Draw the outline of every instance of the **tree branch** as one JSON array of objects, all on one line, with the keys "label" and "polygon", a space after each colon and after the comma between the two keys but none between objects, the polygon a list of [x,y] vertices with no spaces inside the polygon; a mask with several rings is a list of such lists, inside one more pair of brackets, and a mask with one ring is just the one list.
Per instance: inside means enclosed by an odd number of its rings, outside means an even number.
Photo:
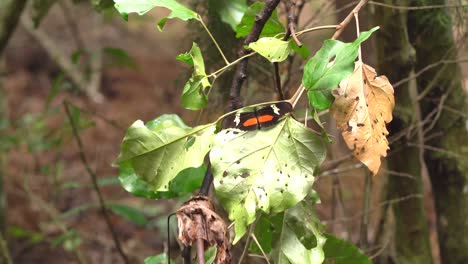
[{"label": "tree branch", "polygon": [[[266,22],[270,17],[277,6],[281,0],[268,0],[265,4],[261,11],[256,15],[254,24],[249,34],[245,39],[243,44],[238,52],[238,57],[243,57],[251,52],[243,47],[247,45],[258,40],[258,39],[264,26]],[[247,73],[248,59],[246,58],[240,62],[237,66],[233,81],[231,85],[229,97],[229,102],[227,112],[232,111],[241,107],[242,105],[240,98],[240,94],[242,85],[244,81],[247,77]]]},{"label": "tree branch", "polygon": [[63,102],[66,114],[70,122],[72,129],[72,131],[79,148],[79,154],[81,161],[89,175],[95,191],[98,197],[99,204],[104,218],[106,223],[113,238],[115,246],[125,264],[130,264],[129,260],[122,248],[116,232],[111,222],[103,196],[100,190],[96,173],[92,170],[87,160],[82,142],[78,132],[78,128],[77,127],[70,111],[68,102],[65,101]]}]

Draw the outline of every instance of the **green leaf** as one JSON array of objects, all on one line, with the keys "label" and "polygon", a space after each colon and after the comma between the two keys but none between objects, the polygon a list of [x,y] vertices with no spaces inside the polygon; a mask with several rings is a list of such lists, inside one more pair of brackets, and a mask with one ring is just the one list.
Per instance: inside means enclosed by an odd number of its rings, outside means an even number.
[{"label": "green leaf", "polygon": [[[262,238],[258,240],[258,241],[263,251],[267,254],[271,252],[273,244],[275,243],[274,239],[277,240],[281,231],[284,213],[280,213],[273,215],[269,215],[262,213],[256,223],[254,233],[257,238]],[[251,243],[250,248],[250,252],[254,252],[258,254],[263,254],[259,247],[256,243]]]},{"label": "green leaf", "polygon": [[176,56],[176,60],[178,60],[183,62],[189,65],[190,66],[194,66],[193,60],[189,52],[181,54],[180,54]]},{"label": "green leaf", "polygon": [[275,257],[276,259],[275,263],[284,264],[282,263],[301,264],[321,264],[325,259],[323,247],[327,238],[322,235],[323,228],[313,210],[313,202],[307,201],[307,199],[294,207],[286,211],[284,215],[280,237],[276,239],[277,243],[274,250],[276,253]]},{"label": "green leaf", "polygon": [[32,5],[32,15],[31,15],[33,22],[35,28],[37,28],[42,20],[47,14],[52,6],[58,1],[56,0],[33,0]]},{"label": "green leaf", "polygon": [[[236,30],[236,37],[239,38],[246,37],[250,32],[254,24],[256,15],[259,13],[265,4],[266,3],[260,2],[255,2],[249,7],[242,18],[241,22],[237,25]],[[285,29],[279,20],[276,10],[275,10],[267,21],[261,32],[260,37],[273,37],[280,33],[284,33]]]},{"label": "green leaf", "polygon": [[329,263],[340,264],[372,264],[371,260],[358,248],[350,242],[337,238],[329,234],[325,234],[327,240],[324,246],[325,256],[325,261],[323,261],[323,264]]},{"label": "green leaf", "polygon": [[110,63],[106,65],[107,67],[112,66],[129,67],[127,68],[135,69],[136,67],[136,62],[128,54],[125,50],[119,48],[105,47],[107,48],[103,48],[103,52],[108,58],[110,62]]},{"label": "green leaf", "polygon": [[146,225],[148,221],[145,215],[139,210],[135,208],[126,205],[118,204],[109,204],[108,206],[114,213],[119,215],[136,224],[142,226]]},{"label": "green leaf", "polygon": [[[163,253],[155,256],[151,256],[146,258],[145,257],[144,264],[166,264],[168,259],[168,257],[166,253]],[[172,260],[170,260],[170,263],[176,263]]]},{"label": "green leaf", "polygon": [[243,16],[248,7],[246,1],[247,0],[211,0],[210,3],[210,7],[218,13],[222,21],[230,25],[233,30],[235,31],[238,24],[240,23]]},{"label": "green leaf", "polygon": [[249,48],[255,51],[267,59],[271,62],[280,62],[285,60],[288,56],[291,50],[290,46],[288,41],[284,41],[273,37],[263,37],[257,41],[249,44]]},{"label": "green leaf", "polygon": [[167,17],[165,17],[158,22],[158,27],[161,31],[168,19],[174,18],[178,18],[182,20],[186,21],[190,19],[195,19],[199,21],[198,14],[182,5],[174,0],[114,0],[116,9],[125,17],[130,13],[137,13],[140,15],[144,14],[155,7],[164,7],[172,11]]},{"label": "green leaf", "polygon": [[217,251],[217,250],[216,246],[212,246],[206,250],[204,255],[205,259],[205,264],[210,264],[214,263],[216,257]]},{"label": "green leaf", "polygon": [[201,109],[207,105],[208,99],[206,93],[206,89],[211,86],[211,85],[205,72],[205,67],[203,58],[200,49],[196,43],[193,43],[192,48],[188,54],[190,55],[190,60],[185,56],[183,57],[186,63],[193,63],[194,69],[192,76],[186,84],[185,84],[181,100],[182,104],[185,108],[193,110],[197,110]]},{"label": "green leaf", "polygon": [[331,91],[336,88],[341,81],[352,73],[354,69],[354,63],[358,53],[359,45],[364,41],[369,38],[372,33],[378,29],[378,26],[369,31],[361,33],[359,37],[352,43],[345,43],[335,40],[325,40],[322,47],[307,63],[304,68],[304,73],[302,83],[308,91],[308,97],[311,105],[318,110],[324,110],[329,108],[334,100]]},{"label": "green leaf", "polygon": [[309,192],[314,181],[314,172],[324,159],[326,149],[320,137],[288,115],[274,127],[248,132],[232,129],[223,130],[216,134],[213,147],[210,153],[216,195],[229,214],[229,218],[235,222],[235,243],[245,234],[247,226],[254,221],[257,209],[267,213],[272,212],[281,212],[293,206],[303,199]]},{"label": "green leaf", "polygon": [[[215,126],[212,124],[190,128],[183,124],[176,115],[165,115],[149,123],[145,126],[142,121],[138,120],[128,129],[122,143],[120,155],[114,163],[126,172],[123,178],[124,188],[131,191],[138,191],[139,194],[152,196],[150,192],[169,192],[171,183],[183,170],[193,167],[194,168],[200,167],[203,163],[205,154],[209,151],[212,143]],[[141,181],[136,180],[135,176],[139,178]]]}]

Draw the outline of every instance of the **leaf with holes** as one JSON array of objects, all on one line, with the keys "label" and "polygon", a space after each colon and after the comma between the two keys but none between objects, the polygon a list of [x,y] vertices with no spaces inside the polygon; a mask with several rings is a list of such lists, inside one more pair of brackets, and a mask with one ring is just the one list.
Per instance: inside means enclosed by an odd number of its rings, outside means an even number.
[{"label": "leaf with holes", "polygon": [[271,62],[280,62],[285,60],[288,56],[291,50],[291,48],[288,41],[284,41],[273,37],[264,37],[255,42],[249,43],[249,48],[255,51],[267,59]]},{"label": "leaf with holes", "polygon": [[208,98],[206,93],[206,89],[211,86],[211,85],[205,72],[205,67],[203,58],[200,49],[196,43],[193,43],[192,48],[188,54],[190,55],[190,59],[185,55],[178,55],[179,59],[189,64],[193,64],[194,70],[192,76],[186,84],[185,84],[181,99],[183,106],[188,109],[194,110],[198,110],[204,108],[208,102]]},{"label": "leaf with holes", "polygon": [[185,21],[190,19],[194,19],[199,20],[198,14],[191,10],[174,0],[114,0],[115,3],[115,7],[122,16],[127,20],[129,13],[137,13],[141,16],[155,7],[163,7],[172,10],[167,17],[165,17],[158,22],[158,27],[161,31],[168,19],[177,18]]},{"label": "leaf with holes", "polygon": [[345,43],[334,40],[325,40],[323,45],[319,51],[308,61],[304,68],[304,73],[302,82],[308,93],[308,98],[311,105],[318,110],[324,110],[329,108],[334,99],[331,91],[337,87],[341,80],[347,77],[353,72],[354,66],[354,62],[358,54],[359,45],[369,37],[379,27],[375,27],[369,31],[361,33],[359,37],[352,43]]},{"label": "leaf with holes", "polygon": [[133,173],[141,180],[145,183],[140,190],[156,192],[168,192],[174,189],[170,186],[178,175],[188,168],[196,168],[201,166],[204,160],[204,156],[209,150],[212,143],[215,126],[211,124],[200,126],[193,128],[187,127],[176,115],[165,115],[144,125],[142,121],[138,120],[128,129],[122,143],[121,150],[115,164],[123,167],[130,166],[129,174]]},{"label": "leaf with holes", "polygon": [[257,210],[261,210],[267,213],[283,211],[295,205],[309,193],[314,181],[314,172],[324,159],[326,150],[320,136],[304,126],[288,115],[273,127],[254,131],[247,132],[236,129],[228,129],[220,131],[215,137],[213,147],[210,153],[216,195],[229,214],[229,218],[235,222],[235,243],[245,234],[247,226],[254,221]]},{"label": "leaf with holes", "polygon": [[[240,23],[236,26],[236,38],[240,38],[245,37],[249,34],[254,24],[257,14],[261,11],[265,4],[266,3],[260,2],[256,2],[251,5],[248,8],[245,12],[242,18]],[[280,33],[284,33],[285,29],[279,20],[277,12],[275,10],[265,24],[259,37],[272,37]]]},{"label": "leaf with holes", "polygon": [[342,135],[347,145],[353,152],[354,156],[358,159],[370,169],[374,175],[378,173],[381,163],[380,157],[385,157],[389,148],[387,138],[388,132],[385,125],[392,120],[392,112],[395,104],[393,87],[385,76],[378,76],[373,68],[367,65],[361,63],[357,63],[356,68],[348,80],[343,82],[337,90],[337,97],[331,108],[331,112],[336,120],[338,126],[342,131]]}]

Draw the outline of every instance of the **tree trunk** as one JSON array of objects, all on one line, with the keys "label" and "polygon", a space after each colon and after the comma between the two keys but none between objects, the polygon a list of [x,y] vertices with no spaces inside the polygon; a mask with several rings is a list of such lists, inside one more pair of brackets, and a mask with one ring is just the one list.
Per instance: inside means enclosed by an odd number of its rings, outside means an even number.
[{"label": "tree trunk", "polygon": [[[467,94],[462,88],[460,71],[456,63],[446,63],[427,71],[417,78],[419,93],[423,96],[420,102],[423,115],[427,116],[433,111],[438,112],[435,122],[424,126],[427,130],[425,136],[425,159],[428,167],[435,199],[438,233],[442,263],[459,264],[468,263],[468,158],[468,135],[466,127],[467,99]],[[443,60],[456,60],[457,49],[453,36],[451,19],[447,9],[432,9],[408,13],[408,22],[409,34],[412,44],[417,50],[416,72],[429,65]],[[436,5],[445,4],[444,0],[419,0],[413,1],[412,5]]]},{"label": "tree trunk", "polygon": [[[395,221],[394,230],[395,255],[392,262],[405,264],[423,263],[428,264],[433,262],[429,237],[428,224],[424,204],[423,185],[421,171],[420,152],[418,148],[408,146],[408,142],[416,143],[418,139],[414,136],[410,137],[405,136],[392,143],[388,159],[388,169],[413,176],[411,178],[388,175],[388,199],[402,199],[392,205]],[[376,24],[380,25],[382,29],[377,32],[378,65],[379,73],[387,76],[392,83],[408,77],[414,66],[415,52],[409,41],[407,29],[407,11],[376,7],[375,12]],[[408,83],[395,89],[395,98],[396,104],[393,120],[389,126],[390,134],[394,137],[397,133],[407,129],[418,120],[417,111],[411,93],[411,88],[416,89]],[[388,4],[398,5],[399,1],[395,0],[384,1]]]}]

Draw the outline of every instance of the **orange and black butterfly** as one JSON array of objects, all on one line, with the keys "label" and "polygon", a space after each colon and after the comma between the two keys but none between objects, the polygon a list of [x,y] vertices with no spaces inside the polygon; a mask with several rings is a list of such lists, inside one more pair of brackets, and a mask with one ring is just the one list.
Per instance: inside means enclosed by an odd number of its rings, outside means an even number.
[{"label": "orange and black butterfly", "polygon": [[223,128],[237,128],[246,131],[250,131],[264,128],[272,126],[278,122],[284,115],[291,112],[293,108],[291,104],[287,101],[282,101],[274,103],[261,105],[243,108],[237,111],[230,114],[223,118]]}]

